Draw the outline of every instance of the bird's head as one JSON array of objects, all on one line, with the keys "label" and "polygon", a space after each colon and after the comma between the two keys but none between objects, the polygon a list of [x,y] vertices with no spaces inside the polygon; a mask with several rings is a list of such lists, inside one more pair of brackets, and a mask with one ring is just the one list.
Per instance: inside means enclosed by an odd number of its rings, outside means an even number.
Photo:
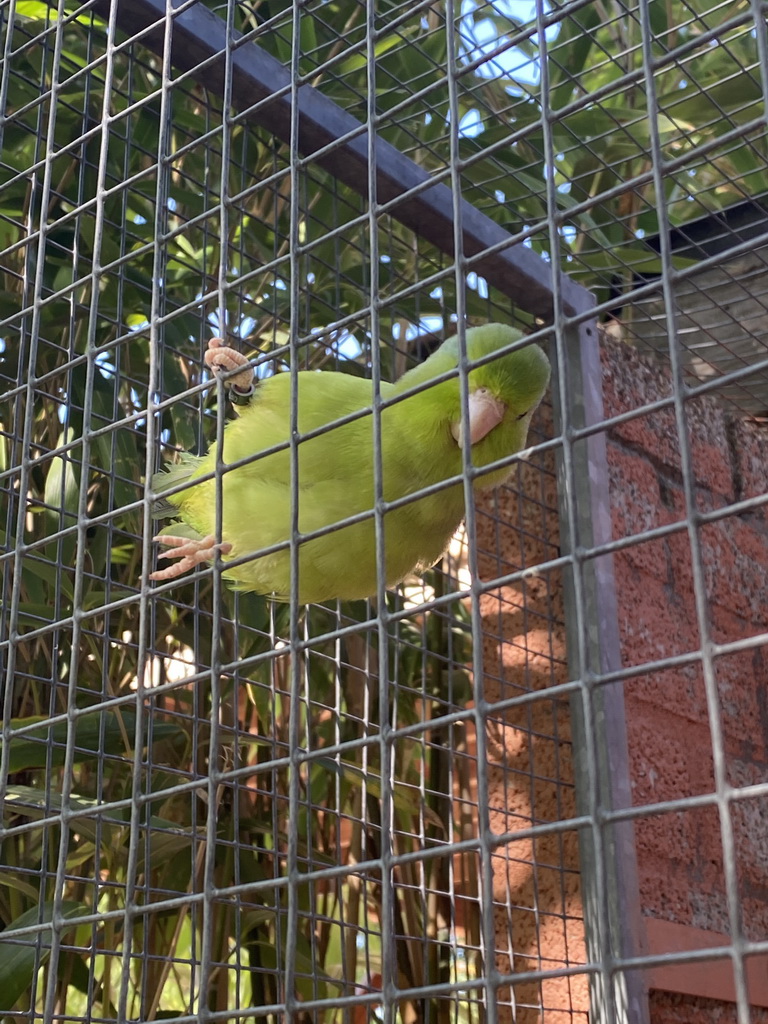
[{"label": "bird's head", "polygon": [[[468,420],[469,438],[473,451],[473,462],[477,465],[487,464],[524,446],[532,415],[542,399],[550,378],[550,364],[542,350],[535,344],[502,355],[470,370],[468,377]],[[466,330],[466,347],[468,358],[472,363],[509,346],[521,337],[518,331],[506,325],[489,324]],[[460,448],[463,444],[465,425],[460,414],[451,424],[451,431]],[[452,338],[446,345],[454,343],[458,363],[458,341]]]}]

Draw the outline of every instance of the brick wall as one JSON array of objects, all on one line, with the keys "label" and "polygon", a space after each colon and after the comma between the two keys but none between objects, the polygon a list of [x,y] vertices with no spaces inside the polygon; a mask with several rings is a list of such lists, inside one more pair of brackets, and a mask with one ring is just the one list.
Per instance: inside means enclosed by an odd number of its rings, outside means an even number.
[{"label": "brick wall", "polygon": [[[643,817],[636,824],[640,892],[650,948],[656,952],[727,941],[729,928],[718,811],[712,806]],[[714,792],[712,742],[701,665],[694,663],[640,675],[625,684],[632,795],[634,806]],[[614,557],[623,665],[632,665],[696,651],[701,645],[694,596],[690,538],[685,529],[658,539],[639,542]],[[658,526],[683,522],[685,513],[680,447],[672,408],[640,414],[608,432],[608,455],[614,537],[632,537]],[[768,626],[768,521],[763,510],[728,515],[699,529],[706,590],[707,615],[712,640],[722,644],[767,632]],[[768,491],[768,428],[729,414],[713,399],[704,398],[685,405],[694,471],[696,512],[708,512]],[[716,657],[715,668],[729,784],[738,787],[768,780],[768,648],[760,647]],[[731,968],[723,963],[697,971],[690,967],[651,976],[652,1020],[693,1023],[735,1019]],[[768,801],[764,798],[735,803],[733,817],[744,932],[751,940],[768,938]],[[669,373],[625,344],[605,341],[602,350],[606,417],[647,405],[671,394]],[[750,997],[757,1003],[768,1004],[765,965],[753,965]],[[661,990],[661,984],[689,990],[673,994]],[[768,1020],[768,1010],[755,1010],[753,1020]]]},{"label": "brick wall", "polygon": [[[673,409],[644,413],[640,409],[672,393],[667,370],[626,344],[602,339],[605,417],[636,409],[639,415],[609,432],[607,446],[614,536],[639,539],[614,557],[622,663],[629,666],[697,651],[701,645],[694,600],[690,541],[685,528],[656,540],[641,540],[642,532],[686,520],[680,451]],[[527,691],[537,691],[535,701],[493,714],[488,736],[491,825],[498,834],[574,815],[569,702],[547,699],[547,687],[567,679],[561,574],[536,574],[486,595],[482,600],[486,699],[493,703]],[[663,952],[727,943],[729,930],[718,813],[712,806],[643,817],[635,823],[640,893],[649,950]],[[563,833],[537,842],[509,840],[493,858],[498,967],[503,973],[576,966],[585,960],[576,834]],[[701,667],[696,662],[636,676],[624,684],[633,805],[714,792],[712,743]],[[768,524],[764,511],[728,516],[700,529],[710,627],[716,643],[729,642],[768,631]],[[559,542],[554,457],[550,452],[521,467],[508,486],[482,499],[477,508],[481,574],[486,580],[555,558]],[[696,484],[696,508],[704,513],[768,491],[768,427],[729,416],[714,399],[702,399],[686,405]],[[736,787],[768,779],[768,648],[718,656],[715,663],[729,782]],[[736,1020],[732,971],[727,961],[655,970],[648,975],[652,1024],[711,1024]],[[745,934],[754,939],[768,938],[768,801],[736,803],[733,816]],[[584,976],[516,986],[517,1024],[587,1021],[588,995]],[[768,1022],[768,959],[750,967],[753,1022]],[[500,1019],[512,1021],[511,998],[501,992]],[[552,435],[546,410],[537,422],[538,437]]]}]

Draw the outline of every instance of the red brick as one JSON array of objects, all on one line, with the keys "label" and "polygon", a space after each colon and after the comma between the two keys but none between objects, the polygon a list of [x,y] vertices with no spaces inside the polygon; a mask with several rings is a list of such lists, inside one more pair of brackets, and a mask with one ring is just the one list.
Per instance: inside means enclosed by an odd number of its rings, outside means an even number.
[{"label": "red brick", "polygon": [[768,436],[765,425],[758,424],[750,421],[737,420],[730,425],[730,435],[735,471],[739,486],[739,499],[768,494],[768,460],[766,456],[766,440]]},{"label": "red brick", "polygon": [[[753,886],[763,889],[764,896],[768,899],[768,796],[741,799],[731,802],[731,817],[738,861],[739,873],[749,878]],[[768,765],[733,759],[728,763],[728,781],[738,790],[749,786],[768,783]],[[768,903],[762,912],[768,924]]]},{"label": "red brick", "polygon": [[657,471],[647,458],[623,449],[619,445],[611,444],[608,449],[610,498],[614,536],[618,537],[631,536],[656,527],[665,521],[662,517],[662,502]]},{"label": "red brick", "polygon": [[[731,806],[731,817],[739,878],[742,888],[759,892],[765,900],[768,896],[768,795],[735,801]],[[768,910],[764,909],[761,916],[768,924]],[[764,769],[760,781],[768,781]]]},{"label": "red brick", "polygon": [[692,918],[691,923],[693,927],[726,934],[730,934],[730,919],[728,907],[728,902],[724,887],[716,891],[703,891],[697,886],[692,887],[690,900],[692,909]]},{"label": "red brick", "polygon": [[752,941],[764,941],[768,931],[768,899],[765,894],[765,879],[763,879],[763,890],[752,896],[743,896],[741,902],[743,929],[745,936]]},{"label": "red brick", "polygon": [[[690,866],[690,880],[696,884],[691,887],[705,900],[700,907],[700,912],[709,905],[715,915],[717,903],[716,897],[724,894],[723,857],[719,811],[715,805],[696,808],[696,845],[695,856]],[[721,929],[722,922],[714,919],[708,922],[699,920],[697,926],[716,930]]]},{"label": "red brick", "polygon": [[768,763],[768,651],[765,646],[718,657],[714,663],[722,725],[726,736],[726,753],[738,759],[751,762]]},{"label": "red brick", "polygon": [[674,409],[670,407],[645,413],[643,407],[672,394],[669,378],[661,363],[640,355],[634,348],[625,344],[605,344],[602,348],[605,418],[632,410],[637,410],[636,417],[611,429],[611,436],[649,453],[659,464],[680,473],[679,447]]},{"label": "red brick", "polygon": [[673,578],[670,560],[668,543],[666,537],[648,540],[639,540],[630,546],[623,549],[621,553],[622,560],[634,570],[652,577],[669,586],[673,583]]},{"label": "red brick", "polygon": [[697,482],[720,499],[717,504],[734,500],[734,474],[727,434],[725,413],[721,405],[711,398],[700,398],[685,404],[686,423],[694,477]]},{"label": "red brick", "polygon": [[688,608],[695,619],[695,599],[692,566],[691,545],[688,530],[685,528],[680,531],[670,534],[667,538],[671,571],[671,581],[676,601]]},{"label": "red brick", "polygon": [[[674,406],[645,413],[644,407],[672,394],[670,371],[666,362],[639,353],[627,345],[606,343],[602,350],[605,416],[609,417],[632,410],[638,412],[634,418],[611,428],[611,436],[630,447],[647,453],[656,465],[667,470],[677,479],[681,478],[680,440]],[[684,403],[684,416],[695,480],[723,500],[732,500],[734,492],[734,472],[724,410],[715,398],[701,397]]]},{"label": "red brick", "polygon": [[[652,991],[649,996],[650,1016],[651,1024],[737,1024],[737,1012],[735,1004],[697,997],[660,991]],[[751,1011],[751,1024],[766,1024],[768,1020],[768,1009],[753,1007]]]},{"label": "red brick", "polygon": [[[714,783],[711,760],[711,742],[709,728],[704,724],[697,724],[650,704],[641,705],[633,704],[634,713],[628,722],[629,756],[632,776],[633,802],[635,806],[704,793],[712,792]],[[644,712],[641,717],[637,712],[641,706]]]},{"label": "red brick", "polygon": [[676,868],[670,863],[667,870],[671,881],[678,885],[680,893],[688,894],[689,884],[683,870],[685,863],[693,854],[695,842],[695,828],[688,812],[669,812],[638,819],[635,824],[636,844],[639,850],[649,853],[655,850],[667,851],[674,850],[672,859],[679,862]]},{"label": "red brick", "polygon": [[731,610],[718,603],[709,603],[709,622],[711,639],[717,643],[725,643],[751,637],[757,634],[753,624],[749,622],[739,615],[734,614]]},{"label": "red brick", "polygon": [[639,410],[636,417],[610,428],[609,437],[621,442],[626,446],[650,454],[661,469],[675,477],[680,477],[682,469],[676,422],[673,413],[668,410],[657,410],[646,413]]},{"label": "red brick", "polygon": [[726,608],[749,621],[757,624],[760,631],[765,630],[766,616],[766,596],[768,592],[768,542],[765,536],[748,523],[735,516],[720,521],[703,525],[699,532],[707,591],[710,601]]},{"label": "red brick", "polygon": [[[643,702],[676,714],[693,722],[708,723],[707,703],[700,663],[692,663],[672,669],[659,670],[624,681],[624,689],[628,713],[644,716],[647,712],[647,708]],[[636,707],[633,706],[636,701],[642,702]]]},{"label": "red brick", "polygon": [[634,568],[626,552],[619,552],[615,557],[619,624],[622,640],[622,660],[625,665],[638,664],[695,650],[699,647],[699,638],[695,620],[691,613],[690,603],[680,601],[670,585]]},{"label": "red brick", "polygon": [[687,924],[691,919],[690,889],[684,872],[672,862],[666,852],[655,857],[652,846],[645,842],[642,821],[635,824],[639,859],[639,877],[641,902],[645,913],[664,919]]}]

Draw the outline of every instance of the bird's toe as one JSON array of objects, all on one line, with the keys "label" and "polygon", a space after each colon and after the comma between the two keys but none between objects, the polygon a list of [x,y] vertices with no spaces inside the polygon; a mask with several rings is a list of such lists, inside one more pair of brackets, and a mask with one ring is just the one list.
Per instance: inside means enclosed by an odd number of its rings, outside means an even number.
[{"label": "bird's toe", "polygon": [[242,392],[247,392],[252,389],[254,373],[247,357],[229,346],[221,338],[211,338],[208,344],[208,350],[205,355],[205,363],[217,377],[221,372],[230,373],[237,370],[241,371],[227,378],[226,384],[237,389]]},{"label": "bird's toe", "polygon": [[214,560],[217,553],[225,555],[231,553],[232,545],[227,542],[216,543],[214,535],[209,535],[199,540],[171,535],[157,535],[153,540],[172,550],[158,552],[158,558],[179,559],[175,564],[167,566],[152,573],[149,578],[156,581],[171,579],[175,578],[194,568],[201,563]]}]

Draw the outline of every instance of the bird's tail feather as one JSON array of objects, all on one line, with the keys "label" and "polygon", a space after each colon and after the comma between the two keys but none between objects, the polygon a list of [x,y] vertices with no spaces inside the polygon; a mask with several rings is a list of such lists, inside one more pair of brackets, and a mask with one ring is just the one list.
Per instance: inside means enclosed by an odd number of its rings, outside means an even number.
[{"label": "bird's tail feather", "polygon": [[[163,470],[154,474],[151,479],[151,491],[162,491],[174,488],[188,481],[195,469],[198,461],[197,457],[182,452],[179,462],[167,465]],[[162,518],[179,515],[179,500],[184,492],[177,492],[171,495],[158,497],[153,503],[152,514],[154,518]]]}]

